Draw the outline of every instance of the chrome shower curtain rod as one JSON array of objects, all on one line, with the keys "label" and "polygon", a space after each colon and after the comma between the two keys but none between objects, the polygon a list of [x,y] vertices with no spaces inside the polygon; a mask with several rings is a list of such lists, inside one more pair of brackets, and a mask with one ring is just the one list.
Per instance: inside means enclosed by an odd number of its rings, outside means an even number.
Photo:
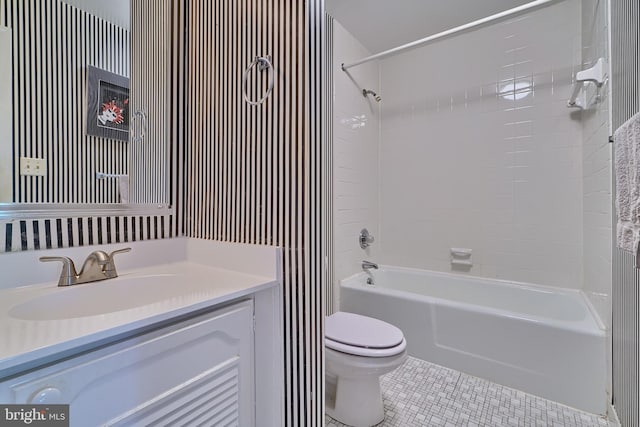
[{"label": "chrome shower curtain rod", "polygon": [[399,53],[405,50],[417,47],[422,45],[457,33],[466,31],[480,26],[493,21],[502,19],[512,15],[543,6],[561,0],[537,0],[525,4],[466,24],[435,34],[406,44],[398,47],[387,50],[348,64],[342,63],[341,67],[343,71],[355,66],[374,60],[379,59]]}]

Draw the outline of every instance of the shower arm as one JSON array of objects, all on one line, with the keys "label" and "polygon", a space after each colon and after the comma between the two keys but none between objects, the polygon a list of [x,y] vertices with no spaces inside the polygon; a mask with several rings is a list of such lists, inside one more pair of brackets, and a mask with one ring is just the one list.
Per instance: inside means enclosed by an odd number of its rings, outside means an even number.
[{"label": "shower arm", "polygon": [[362,90],[363,97],[365,97],[365,98],[369,95],[373,96],[376,102],[381,102],[382,98],[375,92],[371,90],[365,89]]}]

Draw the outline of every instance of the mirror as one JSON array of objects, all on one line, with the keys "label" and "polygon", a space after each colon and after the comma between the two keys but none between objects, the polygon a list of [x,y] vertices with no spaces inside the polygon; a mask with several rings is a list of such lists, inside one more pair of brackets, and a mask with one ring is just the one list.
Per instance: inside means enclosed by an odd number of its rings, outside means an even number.
[{"label": "mirror", "polygon": [[[52,210],[69,209],[91,212],[91,205],[102,211],[110,206],[120,210],[125,206],[149,205],[164,206],[169,204],[168,183],[169,116],[166,107],[170,102],[170,22],[170,10],[163,1],[133,0],[0,0],[0,212],[43,212],[50,206]],[[88,130],[87,117],[100,120],[98,127],[118,128],[121,138],[114,138],[114,132],[101,134]],[[91,81],[92,70],[99,70],[97,100]],[[104,84],[105,75],[116,76]],[[129,136],[132,129],[136,132],[133,138]]]}]

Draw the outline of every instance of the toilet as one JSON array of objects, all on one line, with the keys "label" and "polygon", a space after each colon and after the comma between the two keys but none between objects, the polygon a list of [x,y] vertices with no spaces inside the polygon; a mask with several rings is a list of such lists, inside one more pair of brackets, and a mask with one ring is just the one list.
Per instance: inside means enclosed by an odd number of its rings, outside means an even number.
[{"label": "toilet", "polygon": [[401,330],[390,324],[380,320],[352,313],[337,312],[326,318],[325,325],[326,383],[326,414],[340,422],[352,426],[372,426],[384,420],[384,411],[380,385],[380,376],[392,371],[401,365],[407,357],[406,341]]}]

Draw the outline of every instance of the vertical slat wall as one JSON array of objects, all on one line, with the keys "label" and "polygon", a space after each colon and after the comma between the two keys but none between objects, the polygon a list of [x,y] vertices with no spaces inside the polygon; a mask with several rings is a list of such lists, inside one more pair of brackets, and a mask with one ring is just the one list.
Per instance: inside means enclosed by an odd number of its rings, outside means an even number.
[{"label": "vertical slat wall", "polygon": [[[623,427],[640,426],[640,270],[634,268],[634,257],[630,254],[614,248],[613,259],[613,373],[613,403]],[[636,0],[611,0],[611,27],[612,117],[614,130],[640,110],[640,3]]]},{"label": "vertical slat wall", "polygon": [[[85,135],[87,65],[92,65],[123,76],[129,77],[129,31],[84,12],[59,0],[0,0],[5,19],[2,25],[12,28],[13,45],[14,161],[14,202],[80,203],[118,203],[117,183],[112,179],[96,181],[95,172],[128,174],[127,142]],[[19,157],[46,158],[47,172],[44,177],[21,176],[19,172]]]},{"label": "vertical slat wall", "polygon": [[[323,426],[324,369],[323,365],[324,291],[328,282],[323,264],[327,250],[322,204],[326,146],[322,143],[322,84],[321,73],[324,17],[322,1],[293,2],[282,0],[229,0],[223,1],[191,0],[188,13],[188,99],[187,124],[189,131],[186,158],[185,194],[186,234],[191,237],[255,244],[276,245],[283,247],[283,296],[285,339],[285,422],[287,426]],[[243,101],[243,73],[257,55],[271,56],[274,68],[275,84],[272,93],[262,105],[254,107]],[[254,69],[248,74],[247,95],[254,100],[264,95],[268,84],[268,73]]]},{"label": "vertical slat wall", "polygon": [[304,51],[308,71],[305,75],[306,98],[304,119],[308,126],[308,137],[311,154],[305,180],[308,176],[310,187],[308,201],[310,215],[305,232],[306,247],[304,254],[304,263],[309,273],[304,278],[305,284],[308,294],[299,296],[305,299],[305,311],[303,323],[309,344],[304,348],[308,353],[306,377],[310,379],[304,398],[311,401],[310,413],[304,417],[301,426],[310,425],[319,427],[324,426],[324,408],[325,404],[324,381],[324,322],[326,311],[326,295],[332,284],[330,273],[330,248],[332,244],[332,211],[328,201],[332,200],[331,187],[331,151],[329,127],[327,112],[331,88],[324,79],[326,75],[327,41],[326,37],[325,0],[308,0],[306,3],[305,24],[306,47]]},{"label": "vertical slat wall", "polygon": [[333,50],[334,18],[325,13],[325,43],[324,66],[322,78],[325,84],[324,93],[324,120],[326,143],[326,155],[325,186],[326,190],[324,194],[323,204],[326,210],[326,221],[327,227],[326,234],[327,250],[328,254],[327,259],[327,271],[329,283],[327,286],[325,296],[325,305],[326,315],[331,315],[337,310],[334,306],[334,290],[332,285],[335,281],[333,225],[333,121]]},{"label": "vertical slat wall", "polygon": [[168,105],[171,110],[170,115],[170,138],[167,163],[169,168],[169,184],[168,193],[170,197],[170,203],[175,207],[173,216],[169,218],[172,236],[182,236],[186,225],[184,208],[185,204],[185,198],[189,191],[189,181],[186,177],[185,167],[186,163],[185,159],[188,151],[187,142],[191,140],[188,125],[188,109],[189,101],[187,97],[189,80],[188,71],[189,66],[187,57],[189,36],[186,30],[189,26],[188,3],[182,0],[171,0],[171,52],[170,56],[171,72],[168,82],[170,89],[170,101]]},{"label": "vertical slat wall", "polygon": [[[160,117],[164,123],[156,126],[157,137],[154,150],[141,150],[151,165],[158,165],[161,159],[164,180],[145,190],[146,200],[180,206],[184,196],[184,160],[186,83],[185,62],[185,4],[179,0],[152,2],[152,6],[136,11],[144,16],[134,23],[136,30],[148,35],[159,34],[164,36],[148,44],[154,48],[149,50],[144,42],[132,47],[133,68],[141,71],[132,76],[132,84],[147,92],[145,96],[152,97],[151,91],[161,88],[158,97],[146,111],[159,111],[150,115],[150,122]],[[0,0],[0,24],[13,28],[13,49],[23,49],[20,45],[30,33],[23,24],[12,26],[13,21],[27,22],[30,28],[36,28],[34,22],[40,19],[42,25],[49,25],[27,47],[43,46],[46,40],[52,43],[53,53],[47,56],[47,70],[52,70],[49,81],[42,78],[27,84],[27,77],[15,72],[26,72],[23,55],[14,56],[14,91],[31,91],[41,86],[51,98],[46,105],[52,104],[57,108],[84,108],[86,96],[81,88],[71,92],[61,73],[69,65],[57,59],[83,51],[84,59],[93,58],[84,65],[76,64],[76,72],[64,71],[72,76],[84,73],[81,82],[86,81],[86,64],[107,68],[108,61],[99,56],[103,46],[116,46],[120,29],[56,0]],[[167,238],[182,235],[182,213],[178,207],[172,215],[145,215],[54,217],[44,219],[0,220],[0,253],[39,249],[53,249],[74,246]],[[126,173],[127,151],[107,153],[111,142],[117,148],[129,144],[90,137],[77,145],[61,142],[60,137],[70,129],[68,122],[55,122],[46,114],[34,118],[30,126],[21,128],[23,119],[17,119],[14,124],[15,150],[19,149],[22,139],[20,132],[30,132],[29,141],[41,141],[47,149],[74,147],[76,153],[71,164],[62,152],[49,159],[48,171],[61,177],[47,187],[32,185],[26,194],[50,194],[49,202],[72,202],[95,203],[116,201],[117,189],[108,180],[95,184],[95,171]],[[91,33],[108,27],[117,31],[102,41],[91,38]],[[40,132],[35,120],[48,120],[55,132]],[[27,106],[17,102],[15,111],[25,117]],[[144,80],[150,75],[155,77],[144,86]],[[138,168],[145,168],[145,162],[139,159]],[[80,38],[90,41],[83,48]],[[78,93],[80,98],[73,98],[69,93]],[[131,184],[135,193],[136,181],[132,179]],[[60,45],[72,51],[65,54]],[[32,189],[40,189],[42,193],[33,193]],[[126,47],[128,53],[129,43],[127,34]],[[36,102],[28,111],[40,105]],[[37,201],[28,198],[17,201]],[[83,181],[76,172],[88,179]],[[163,72],[156,71],[156,67],[163,68]]]},{"label": "vertical slat wall", "polygon": [[[169,83],[172,63],[172,31],[172,0],[131,0],[131,28],[135,29],[131,34],[131,50],[132,54],[130,88],[130,106],[132,114],[141,110],[146,116],[146,123],[142,123],[140,119],[136,119],[134,138],[129,141],[130,162],[129,160],[130,179],[135,185],[131,187],[131,203],[166,203],[169,183],[168,159],[170,143],[170,120],[171,110],[168,106],[172,88]],[[145,136],[138,141],[142,132]],[[174,38],[180,36],[173,33]]]},{"label": "vertical slat wall", "polygon": [[173,222],[172,215],[131,215],[127,216],[93,216],[68,218],[64,217],[55,217],[43,219],[0,220],[0,252],[14,252],[30,250],[52,249],[114,243],[122,243],[174,237],[176,232],[172,227]]}]

